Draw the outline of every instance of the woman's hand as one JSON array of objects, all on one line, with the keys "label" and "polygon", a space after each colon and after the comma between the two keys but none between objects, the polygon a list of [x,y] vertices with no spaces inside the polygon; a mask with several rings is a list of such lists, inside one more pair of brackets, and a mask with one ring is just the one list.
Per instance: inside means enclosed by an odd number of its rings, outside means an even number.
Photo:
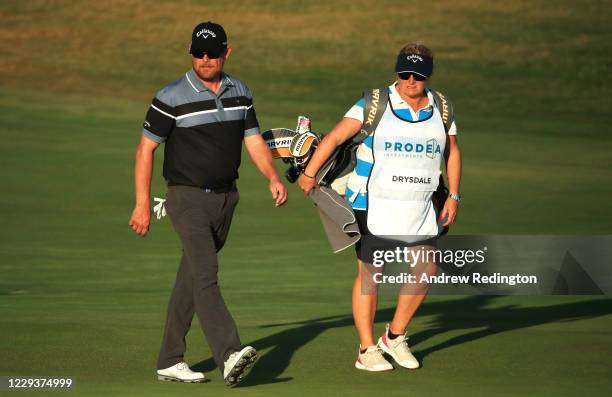
[{"label": "woman's hand", "polygon": [[317,186],[316,179],[313,177],[307,176],[303,174],[299,177],[298,182],[298,184],[300,188],[304,193],[307,197],[311,190]]},{"label": "woman's hand", "polygon": [[449,197],[448,197],[442,210],[438,218],[439,221],[446,219],[445,223],[441,226],[445,227],[449,226],[453,223],[456,218],[458,206],[458,201]]},{"label": "woman's hand", "polygon": [[323,139],[318,145],[309,162],[307,168],[298,180],[298,185],[307,196],[313,188],[317,186],[315,178],[317,172],[323,164],[332,154],[336,148],[356,134],[360,129],[362,124],[359,120],[348,118],[343,118]]}]

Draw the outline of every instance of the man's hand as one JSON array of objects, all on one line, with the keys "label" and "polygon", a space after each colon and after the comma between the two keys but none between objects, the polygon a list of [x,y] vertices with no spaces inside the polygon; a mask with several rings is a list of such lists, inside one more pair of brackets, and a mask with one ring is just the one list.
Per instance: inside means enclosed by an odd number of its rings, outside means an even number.
[{"label": "man's hand", "polygon": [[285,203],[287,199],[288,194],[287,189],[282,182],[278,179],[272,179],[269,184],[269,189],[272,195],[272,197],[275,201],[275,207],[279,207]]},{"label": "man's hand", "polygon": [[145,237],[148,232],[150,223],[151,213],[150,208],[140,206],[136,206],[133,211],[132,215],[129,221],[129,224],[136,234]]},{"label": "man's hand", "polygon": [[150,184],[153,167],[153,153],[160,144],[152,140],[143,135],[136,151],[135,158],[135,182],[136,204],[129,222],[129,224],[136,234],[144,237],[147,233],[149,228],[151,215],[150,202]]},{"label": "man's hand", "polygon": [[275,168],[270,150],[260,134],[255,134],[244,138],[244,142],[247,150],[252,160],[260,171],[269,181],[269,189],[275,202],[275,206],[278,207],[284,204],[287,199],[287,188],[281,183]]},{"label": "man's hand", "polygon": [[312,189],[317,186],[315,178],[309,178],[302,174],[299,178],[298,180],[298,184],[301,189],[304,193],[307,196]]},{"label": "man's hand", "polygon": [[440,221],[446,218],[446,222],[441,226],[445,227],[450,226],[454,221],[457,215],[458,201],[448,197],[442,210],[438,218],[439,222]]}]

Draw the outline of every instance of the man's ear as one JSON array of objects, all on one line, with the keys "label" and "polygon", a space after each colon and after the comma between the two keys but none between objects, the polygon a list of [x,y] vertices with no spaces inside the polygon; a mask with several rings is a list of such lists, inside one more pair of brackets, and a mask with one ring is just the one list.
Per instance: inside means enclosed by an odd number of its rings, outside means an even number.
[{"label": "man's ear", "polygon": [[228,44],[227,50],[226,48],[225,59],[227,60],[230,56],[232,52],[232,46],[231,48]]}]

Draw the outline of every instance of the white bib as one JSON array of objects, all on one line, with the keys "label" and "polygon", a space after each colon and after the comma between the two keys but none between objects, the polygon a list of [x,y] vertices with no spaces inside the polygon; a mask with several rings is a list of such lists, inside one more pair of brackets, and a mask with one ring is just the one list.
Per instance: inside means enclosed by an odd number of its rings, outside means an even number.
[{"label": "white bib", "polygon": [[442,119],[438,110],[434,105],[432,115],[427,119],[416,122],[404,121],[394,114],[390,102],[382,118],[373,135],[373,154],[374,162],[371,174],[367,184],[368,198],[368,228],[373,234],[381,236],[405,236],[410,240],[409,236],[436,236],[438,232],[438,224],[431,198],[438,185],[440,173],[440,166],[446,143],[446,135]]}]

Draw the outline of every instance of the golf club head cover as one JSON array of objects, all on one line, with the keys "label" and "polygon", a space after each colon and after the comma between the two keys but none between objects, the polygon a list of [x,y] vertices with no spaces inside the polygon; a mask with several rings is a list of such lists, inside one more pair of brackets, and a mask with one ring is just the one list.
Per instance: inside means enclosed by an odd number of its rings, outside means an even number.
[{"label": "golf club head cover", "polygon": [[304,168],[309,160],[311,155],[315,151],[316,147],[319,142],[319,138],[314,133],[308,132],[302,134],[296,135],[292,140],[290,145],[290,149],[291,155],[295,158],[295,162],[298,167]]},{"label": "golf club head cover", "polygon": [[290,160],[294,157],[291,152],[290,146],[291,146],[293,138],[300,134],[290,129],[284,128],[275,128],[266,131],[261,134],[271,152],[273,158],[278,159],[278,158]]}]

